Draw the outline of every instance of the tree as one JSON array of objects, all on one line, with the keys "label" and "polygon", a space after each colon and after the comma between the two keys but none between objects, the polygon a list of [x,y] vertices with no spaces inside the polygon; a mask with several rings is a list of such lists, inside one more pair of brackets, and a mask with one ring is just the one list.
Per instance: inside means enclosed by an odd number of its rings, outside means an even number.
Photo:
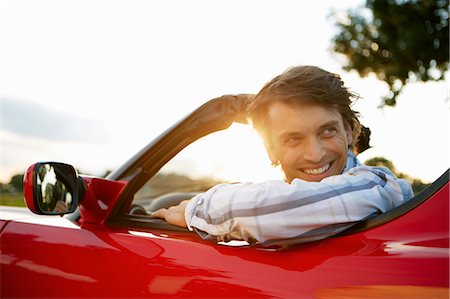
[{"label": "tree", "polygon": [[14,188],[15,191],[19,191],[22,192],[23,190],[23,174],[15,174],[17,175],[12,176],[10,180],[9,185]]},{"label": "tree", "polygon": [[343,67],[345,71],[355,70],[363,77],[372,73],[379,79],[388,84],[390,91],[382,100],[381,106],[387,105],[394,106],[398,95],[407,83],[417,81],[438,81],[444,79],[444,73],[448,70],[449,52],[449,33],[448,12],[449,0],[366,0],[365,6],[355,10],[348,10],[344,18],[335,17],[338,32],[332,39],[332,47],[335,52],[342,54],[346,57],[346,63]]},{"label": "tree", "polygon": [[383,157],[375,157],[365,161],[364,164],[368,165],[369,166],[381,166],[386,167],[393,173],[397,175],[398,175],[397,171],[395,167],[391,161]]}]

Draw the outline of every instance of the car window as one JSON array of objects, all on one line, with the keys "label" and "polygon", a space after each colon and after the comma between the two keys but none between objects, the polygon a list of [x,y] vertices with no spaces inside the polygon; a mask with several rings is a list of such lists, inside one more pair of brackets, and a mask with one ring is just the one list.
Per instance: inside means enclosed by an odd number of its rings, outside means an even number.
[{"label": "car window", "polygon": [[272,166],[264,148],[263,142],[251,126],[242,124],[233,124],[230,128],[207,135],[188,146],[167,163],[160,171],[141,187],[135,195],[132,203],[131,214],[145,214],[140,212],[142,208],[148,213],[159,208],[172,206],[199,193],[207,190],[218,183],[247,182],[256,182],[271,179],[284,179],[281,170]]}]

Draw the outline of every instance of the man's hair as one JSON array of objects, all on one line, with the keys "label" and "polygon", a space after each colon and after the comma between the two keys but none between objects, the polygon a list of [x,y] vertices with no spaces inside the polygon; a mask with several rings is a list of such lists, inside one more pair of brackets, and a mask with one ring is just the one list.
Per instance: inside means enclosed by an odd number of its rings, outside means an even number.
[{"label": "man's hair", "polygon": [[350,107],[354,100],[359,99],[358,95],[349,91],[345,86],[339,75],[328,72],[320,68],[313,66],[296,66],[288,69],[280,75],[274,78],[263,87],[250,103],[248,107],[248,115],[252,122],[255,129],[266,139],[266,126],[268,119],[268,112],[270,105],[276,102],[282,102],[292,106],[299,106],[303,104],[310,104],[319,105],[327,109],[331,109],[339,112],[342,117],[345,127],[351,129],[353,139],[352,148],[356,144],[361,130],[361,126],[357,117],[358,113],[354,111]]}]

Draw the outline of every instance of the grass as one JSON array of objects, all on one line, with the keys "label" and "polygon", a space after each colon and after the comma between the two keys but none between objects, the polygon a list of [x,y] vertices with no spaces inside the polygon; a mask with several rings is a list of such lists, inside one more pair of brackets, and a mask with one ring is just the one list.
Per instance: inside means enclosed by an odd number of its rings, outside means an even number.
[{"label": "grass", "polygon": [[22,193],[0,193],[0,205],[5,206],[11,206],[22,207],[26,207],[26,205],[24,201],[24,198]]}]

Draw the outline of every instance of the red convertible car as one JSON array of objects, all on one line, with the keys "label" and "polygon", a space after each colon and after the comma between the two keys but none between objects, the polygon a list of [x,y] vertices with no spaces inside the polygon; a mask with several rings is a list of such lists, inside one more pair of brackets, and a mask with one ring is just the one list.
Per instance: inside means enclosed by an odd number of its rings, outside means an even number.
[{"label": "red convertible car", "polygon": [[[393,210],[357,224],[339,235],[320,241],[267,248],[238,241],[225,243],[202,240],[197,234],[150,217],[149,213],[161,207],[168,207],[190,197],[221,181],[241,180],[241,177],[217,177],[206,173],[228,173],[218,165],[207,161],[217,159],[229,166],[237,159],[238,175],[255,166],[242,167],[257,153],[244,154],[249,140],[241,135],[228,146],[222,143],[224,132],[249,126],[242,124],[245,103],[238,98],[229,96],[212,100],[197,109],[157,138],[105,179],[78,175],[71,165],[53,162],[36,163],[25,173],[24,192],[28,209],[2,207],[0,220],[1,254],[1,298],[142,298],[364,298],[449,298],[449,174],[448,170],[430,186],[405,204]],[[189,163],[190,159],[200,157],[204,163]],[[210,150],[209,145],[218,146],[222,151]]]}]

